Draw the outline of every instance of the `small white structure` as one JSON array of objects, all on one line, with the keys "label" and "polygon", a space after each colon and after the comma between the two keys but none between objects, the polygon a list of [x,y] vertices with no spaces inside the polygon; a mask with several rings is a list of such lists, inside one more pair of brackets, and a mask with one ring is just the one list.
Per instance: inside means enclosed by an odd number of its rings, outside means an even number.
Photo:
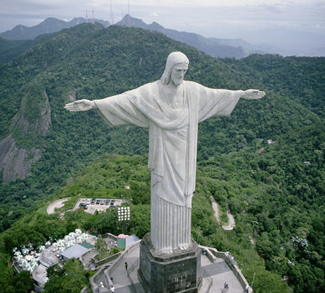
[{"label": "small white structure", "polygon": [[79,229],[77,229],[76,228],[75,233],[79,235],[80,234],[83,232]]},{"label": "small white structure", "polygon": [[65,245],[65,242],[61,239],[57,241],[58,246],[62,246],[61,247]]},{"label": "small white structure", "polygon": [[43,246],[41,246],[37,249],[41,252],[45,250],[46,248],[46,247],[42,245]]}]

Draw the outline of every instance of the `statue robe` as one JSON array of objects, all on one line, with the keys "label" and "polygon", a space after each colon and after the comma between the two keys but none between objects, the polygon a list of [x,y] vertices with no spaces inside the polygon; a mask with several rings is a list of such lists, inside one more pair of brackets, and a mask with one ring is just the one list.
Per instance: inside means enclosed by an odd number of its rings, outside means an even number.
[{"label": "statue robe", "polygon": [[156,250],[168,252],[174,249],[186,247],[191,244],[191,208],[192,196],[195,189],[198,123],[212,116],[222,116],[231,114],[243,91],[234,91],[208,88],[194,82],[184,81],[178,88],[179,95],[173,101],[169,100],[164,90],[165,86],[159,80],[122,94],[95,101],[101,115],[110,126],[126,125],[130,124],[149,128],[149,155],[148,166],[151,171],[151,241]]}]

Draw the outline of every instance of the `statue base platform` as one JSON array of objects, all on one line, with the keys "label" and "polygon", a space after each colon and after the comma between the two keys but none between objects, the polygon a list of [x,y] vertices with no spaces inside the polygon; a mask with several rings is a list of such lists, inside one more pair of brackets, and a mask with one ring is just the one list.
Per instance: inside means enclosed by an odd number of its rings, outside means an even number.
[{"label": "statue base platform", "polygon": [[180,292],[197,293],[202,282],[201,269],[201,251],[196,242],[192,239],[192,245],[188,248],[184,250],[176,249],[171,252],[173,253],[166,253],[155,251],[150,238],[150,232],[143,237],[143,238],[140,244],[140,261],[138,275],[140,281],[145,292],[149,293],[161,293]]}]

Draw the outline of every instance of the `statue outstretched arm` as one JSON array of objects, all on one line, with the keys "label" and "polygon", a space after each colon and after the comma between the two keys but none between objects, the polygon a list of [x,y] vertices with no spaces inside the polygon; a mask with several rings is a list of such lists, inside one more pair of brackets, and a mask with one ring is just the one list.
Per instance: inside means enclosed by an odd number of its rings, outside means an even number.
[{"label": "statue outstretched arm", "polygon": [[241,98],[248,99],[260,99],[262,98],[266,95],[264,91],[262,91],[254,89],[248,89],[250,90],[242,91],[242,92]]},{"label": "statue outstretched arm", "polygon": [[81,99],[83,100],[78,100],[71,103],[66,104],[64,107],[66,110],[73,112],[83,111],[87,111],[92,109],[96,109],[97,107],[96,103],[93,101],[92,101],[85,99]]}]

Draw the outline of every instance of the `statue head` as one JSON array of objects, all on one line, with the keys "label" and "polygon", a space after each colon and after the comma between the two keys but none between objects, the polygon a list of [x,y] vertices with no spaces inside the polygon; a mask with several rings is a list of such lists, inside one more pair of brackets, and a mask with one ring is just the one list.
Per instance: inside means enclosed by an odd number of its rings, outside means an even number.
[{"label": "statue head", "polygon": [[172,70],[175,66],[176,65],[186,65],[186,69],[188,67],[189,61],[186,55],[181,52],[171,52],[167,58],[165,69],[165,70],[161,78],[162,83],[165,84],[169,84],[171,80]]}]

